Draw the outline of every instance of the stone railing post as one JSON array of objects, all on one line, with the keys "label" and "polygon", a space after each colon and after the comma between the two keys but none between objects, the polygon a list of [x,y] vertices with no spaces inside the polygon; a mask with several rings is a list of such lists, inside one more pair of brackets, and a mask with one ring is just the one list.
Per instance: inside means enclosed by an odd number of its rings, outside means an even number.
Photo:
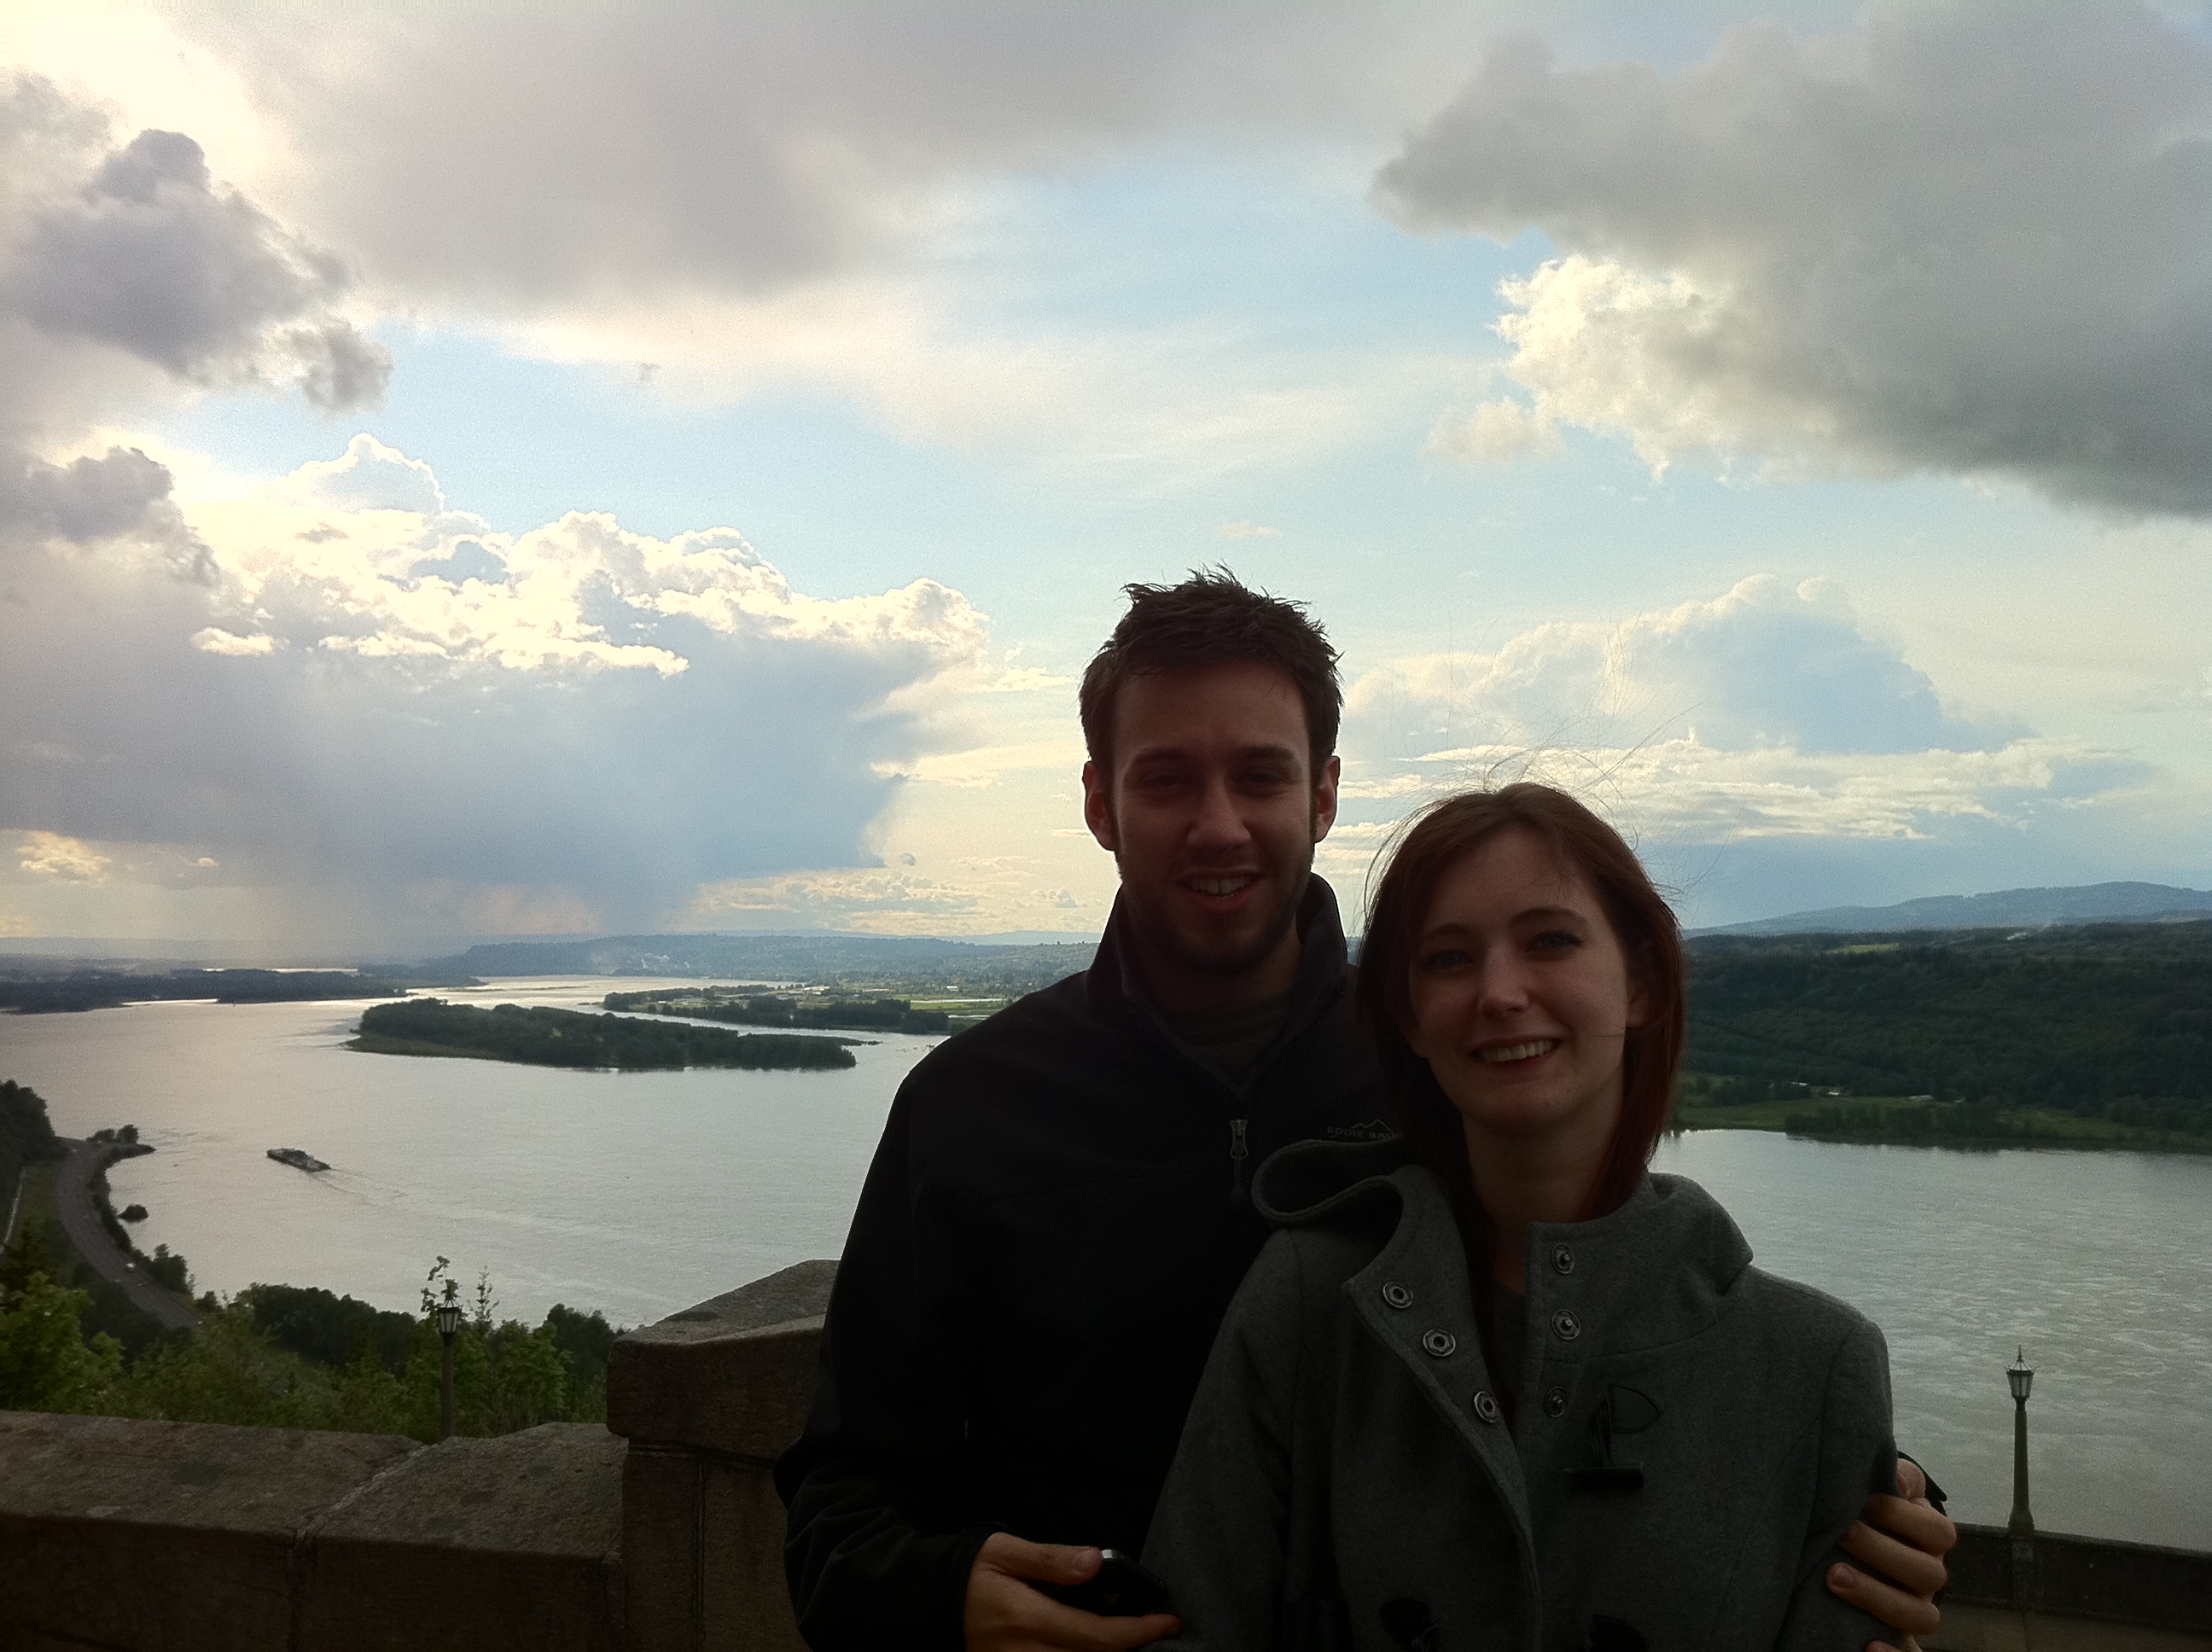
[{"label": "stone railing post", "polygon": [[800,1432],[810,1404],[835,1262],[801,1263],[617,1339],[608,1369],[608,1427],[629,1441],[623,1471],[622,1548],[626,1581],[628,1643],[634,1652],[805,1652],[790,1607],[782,1566],[783,1511],[769,1476],[775,1456]]}]

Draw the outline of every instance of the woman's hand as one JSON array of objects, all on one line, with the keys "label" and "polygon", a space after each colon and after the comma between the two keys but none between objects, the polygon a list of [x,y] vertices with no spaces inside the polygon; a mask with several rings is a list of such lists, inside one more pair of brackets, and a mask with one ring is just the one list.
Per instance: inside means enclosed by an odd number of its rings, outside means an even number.
[{"label": "woman's hand", "polygon": [[[1855,1521],[1842,1538],[1842,1546],[1860,1565],[1837,1563],[1830,1567],[1826,1582],[1832,1594],[1872,1615],[1901,1634],[1905,1652],[1919,1652],[1914,1637],[1934,1631],[1941,1619],[1932,1598],[1948,1580],[1942,1558],[1957,1544],[1957,1527],[1926,1497],[1926,1477],[1917,1465],[1900,1459],[1898,1467],[1899,1496],[1878,1494],[1869,1498],[1861,1521]],[[1900,1652],[1888,1642],[1870,1642],[1865,1652]]]},{"label": "woman's hand", "polygon": [[1180,1631],[1180,1622],[1171,1615],[1105,1618],[1067,1606],[1030,1586],[1033,1582],[1074,1585],[1096,1575],[1103,1559],[1097,1548],[1034,1544],[1001,1532],[987,1538],[971,1569],[966,1596],[963,1626],[966,1652],[1127,1652]]}]

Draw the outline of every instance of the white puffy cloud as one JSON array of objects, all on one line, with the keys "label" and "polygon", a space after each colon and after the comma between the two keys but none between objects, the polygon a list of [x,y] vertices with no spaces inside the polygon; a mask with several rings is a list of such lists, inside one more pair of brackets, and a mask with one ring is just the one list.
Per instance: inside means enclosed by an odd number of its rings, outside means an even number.
[{"label": "white puffy cloud", "polygon": [[1582,621],[1550,623],[1512,638],[1493,655],[1415,658],[1362,675],[1347,691],[1347,720],[1373,748],[1413,754],[1442,746],[1486,744],[1628,747],[1686,730],[1705,744],[1726,750],[1785,747],[1811,755],[1991,750],[2020,729],[1982,725],[1947,712],[1930,678],[1904,659],[1894,644],[1868,635],[1840,587],[1820,579],[1792,586],[1773,575],[1757,575],[1711,600],[1695,600],[1613,623]]},{"label": "white puffy cloud", "polygon": [[207,586],[156,577],[127,561],[18,556],[0,611],[0,654],[9,660],[11,737],[0,754],[0,823],[24,832],[46,871],[75,864],[56,845],[96,842],[116,866],[106,878],[187,886],[258,889],[266,920],[298,934],[393,944],[495,927],[570,930],[676,921],[700,884],[875,858],[867,835],[904,775],[962,735],[957,705],[966,683],[988,678],[985,623],[958,592],[926,580],[872,597],[818,598],[797,591],[734,531],[713,530],[659,540],[586,513],[512,537],[453,509],[419,462],[363,437],[343,457],[193,511],[215,573]]},{"label": "white puffy cloud", "polygon": [[112,859],[78,840],[52,832],[35,830],[25,833],[18,848],[20,870],[34,875],[93,884],[104,883]]},{"label": "white puffy cloud", "polygon": [[[1792,586],[1772,576],[1753,576],[1723,595],[1607,624],[1559,622],[1522,633],[1492,655],[1413,658],[1363,673],[1347,692],[1345,796],[1352,811],[1396,815],[1459,787],[1540,778],[1593,797],[1651,835],[1674,842],[1723,843],[1764,838],[1908,840],[1927,837],[1960,820],[2008,825],[2142,778],[2142,765],[2077,741],[2042,738],[2012,722],[1968,718],[1945,706],[1932,680],[1863,626],[1839,588],[1819,579]],[[1352,827],[1333,853],[1340,865],[1371,854],[1381,823]]]},{"label": "white puffy cloud", "polygon": [[2057,500],[2125,512],[2212,511],[2212,402],[2203,394],[2212,357],[2212,47],[2146,5],[2084,7],[1877,6],[1850,30],[1806,39],[1772,22],[1731,27],[1709,58],[1670,74],[1637,62],[1564,69],[1525,39],[1494,46],[1458,98],[1414,135],[1377,177],[1378,195],[1409,227],[1468,230],[1506,241],[1534,228],[1562,255],[1503,289],[1508,373],[1527,399],[1493,401],[1439,428],[1436,449],[1487,460],[1543,451],[1565,424],[1626,437],[1655,469],[1676,462],[1782,471],[1935,472],[2021,481]]}]

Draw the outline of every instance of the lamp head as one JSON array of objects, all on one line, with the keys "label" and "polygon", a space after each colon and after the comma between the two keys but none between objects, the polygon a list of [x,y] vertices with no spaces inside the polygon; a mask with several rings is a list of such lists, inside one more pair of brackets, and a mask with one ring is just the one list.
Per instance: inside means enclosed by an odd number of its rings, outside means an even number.
[{"label": "lamp head", "polygon": [[2024,1360],[2024,1345],[2016,1353],[2015,1362],[2007,1369],[2006,1375],[2012,1396],[2018,1401],[2025,1402],[2029,1397],[2034,1372]]},{"label": "lamp head", "polygon": [[436,1304],[434,1313],[438,1331],[441,1336],[449,1338],[458,1333],[463,1314],[463,1308],[458,1297],[458,1288],[454,1281],[449,1279],[446,1281],[444,1299]]}]

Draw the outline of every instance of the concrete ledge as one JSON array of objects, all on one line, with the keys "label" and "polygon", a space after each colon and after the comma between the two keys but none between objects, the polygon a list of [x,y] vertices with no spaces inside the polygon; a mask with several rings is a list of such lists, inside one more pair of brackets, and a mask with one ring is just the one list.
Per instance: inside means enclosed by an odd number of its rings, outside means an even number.
[{"label": "concrete ledge", "polygon": [[608,1428],[635,1442],[702,1450],[767,1464],[798,1435],[804,1424],[814,1381],[821,1332],[836,1264],[819,1260],[800,1263],[620,1338],[614,1345],[608,1370]]},{"label": "concrete ledge", "polygon": [[620,1644],[622,1601],[617,1549],[623,1443],[598,1427],[556,1424],[498,1439],[453,1441],[429,1449],[402,1437],[0,1412],[0,1646],[181,1652],[520,1646],[611,1652]]},{"label": "concrete ledge", "polygon": [[[501,1437],[450,1440],[396,1461],[322,1521],[312,1532],[300,1621],[307,1646],[514,1646],[609,1652],[621,1643],[620,1493],[624,1442],[597,1425],[552,1424]],[[374,1638],[364,1637],[358,1626],[374,1624]]]}]

